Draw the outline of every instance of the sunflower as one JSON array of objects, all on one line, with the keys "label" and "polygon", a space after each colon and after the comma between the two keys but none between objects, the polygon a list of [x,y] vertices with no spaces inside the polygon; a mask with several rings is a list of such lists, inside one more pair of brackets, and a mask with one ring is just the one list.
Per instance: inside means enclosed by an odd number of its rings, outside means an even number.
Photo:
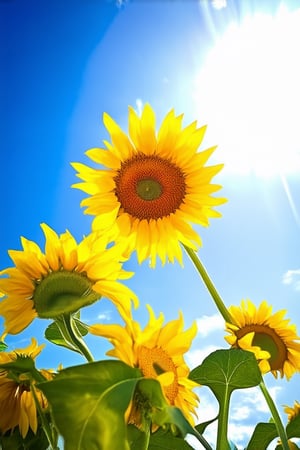
[{"label": "sunflower", "polygon": [[5,319],[5,333],[17,334],[27,327],[36,317],[47,318],[54,318],[77,311],[83,306],[91,304],[102,296],[106,296],[114,302],[121,314],[128,314],[131,309],[131,299],[137,304],[137,297],[129,288],[117,281],[117,279],[127,278],[133,274],[122,270],[122,263],[124,249],[118,245],[107,247],[108,236],[103,237],[95,233],[90,234],[78,244],[68,230],[59,236],[46,224],[41,225],[45,238],[45,253],[43,253],[37,244],[22,237],[21,242],[23,247],[22,251],[10,250],[9,255],[16,266],[0,271],[0,291],[6,296],[0,303],[0,313]]},{"label": "sunflower", "polygon": [[285,412],[288,416],[288,420],[289,422],[294,419],[300,415],[300,403],[297,401],[295,401],[293,407],[285,406],[284,410]]},{"label": "sunflower", "polygon": [[[0,429],[2,433],[13,429],[18,426],[23,439],[27,435],[29,428],[36,434],[38,424],[36,405],[34,399],[31,389],[31,381],[27,373],[20,373],[19,369],[15,374],[13,368],[8,371],[0,368]],[[12,352],[0,352],[0,365],[14,362],[19,358],[29,358],[33,361],[45,345],[38,346],[36,340],[32,339],[31,343],[27,348],[21,349],[17,349]],[[36,396],[43,411],[47,408],[47,401],[43,394],[37,389],[35,389]],[[52,372],[45,370],[39,370],[44,378],[50,380],[53,376]]]},{"label": "sunflower", "polygon": [[[181,313],[178,319],[172,321],[163,326],[164,316],[161,314],[156,318],[150,306],[146,305],[149,312],[149,322],[142,331],[138,322],[134,321],[128,316],[124,327],[118,324],[110,325],[104,325],[96,324],[89,327],[90,333],[107,338],[115,346],[106,354],[117,358],[129,365],[140,369],[144,377],[148,378],[157,379],[160,383],[168,404],[180,408],[193,426],[195,411],[199,399],[192,390],[199,385],[188,378],[190,371],[183,358],[183,354],[188,351],[197,331],[195,322],[189,330],[183,331],[183,317]],[[133,406],[128,422],[139,426],[139,415]]]},{"label": "sunflower", "polygon": [[282,309],[276,313],[272,314],[272,307],[264,300],[258,308],[249,300],[246,302],[242,300],[241,307],[231,306],[229,310],[234,323],[226,323],[226,331],[231,334],[225,337],[226,340],[232,347],[239,348],[253,352],[257,359],[262,373],[270,372],[277,378],[278,372],[282,378],[285,375],[288,380],[295,373],[300,371],[300,338],[297,334],[295,325],[289,324],[290,320],[284,318],[286,311]]},{"label": "sunflower", "polygon": [[111,228],[115,224],[121,236],[125,237],[130,247],[129,251],[136,250],[139,263],[150,257],[150,263],[154,268],[157,254],[164,265],[167,260],[173,262],[176,258],[182,265],[182,251],[180,242],[195,250],[201,245],[201,239],[189,223],[208,226],[210,217],[221,217],[220,213],[215,211],[212,207],[224,203],[225,199],[210,196],[222,187],[211,183],[212,178],[220,171],[223,165],[203,167],[216,147],[212,147],[204,151],[197,152],[205,133],[206,127],[197,128],[196,121],[183,129],[181,124],[183,115],[175,116],[174,110],[169,111],[163,121],[157,135],[155,131],[155,113],[147,103],[140,116],[129,106],[129,136],[127,136],[112,118],[105,112],[103,120],[111,138],[111,142],[104,141],[105,149],[93,148],[85,152],[90,159],[106,168],[92,168],[80,163],[72,164],[82,182],[72,185],[91,195],[82,201],[81,205],[87,207],[85,213],[96,216],[93,222],[93,229]]}]

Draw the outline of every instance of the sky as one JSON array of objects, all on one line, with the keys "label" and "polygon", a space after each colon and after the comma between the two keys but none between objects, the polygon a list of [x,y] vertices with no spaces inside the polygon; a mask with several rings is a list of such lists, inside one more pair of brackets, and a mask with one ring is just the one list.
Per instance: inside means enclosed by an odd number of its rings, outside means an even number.
[{"label": "sky", "polygon": [[[185,125],[197,119],[199,125],[209,125],[200,151],[213,145],[219,145],[210,163],[225,163],[223,171],[214,179],[223,186],[222,194],[229,202],[218,208],[224,217],[212,220],[209,228],[196,228],[204,243],[199,254],[226,305],[237,304],[249,297],[257,306],[264,298],[273,305],[274,310],[287,309],[287,317],[300,329],[299,299],[300,291],[300,207],[300,147],[298,135],[300,65],[298,59],[300,5],[299,1],[211,0],[127,0],[43,0],[0,0],[1,72],[0,86],[2,215],[0,225],[0,270],[11,265],[7,250],[20,248],[20,235],[44,245],[40,223],[45,222],[61,234],[67,229],[79,240],[89,232],[92,217],[84,215],[79,205],[85,194],[70,187],[76,180],[70,161],[89,163],[83,152],[101,144],[108,136],[102,122],[102,112],[107,112],[127,131],[128,104],[140,111],[144,103],[150,103],[156,112],[158,125],[169,110],[174,108],[177,114],[184,113]],[[184,313],[186,327],[197,320],[198,334],[187,357],[190,368],[196,367],[214,349],[227,347],[224,337],[224,324],[189,259],[184,256],[184,269],[177,263],[151,269],[146,262],[139,266],[134,256],[124,267],[136,273],[127,283],[140,297],[140,306],[134,317],[144,325],[148,318],[145,306],[149,302],[157,315],[162,310],[167,321],[177,318],[180,310]],[[247,443],[257,420],[269,421],[268,410],[258,390],[235,392],[232,400],[229,433],[240,449]],[[298,373],[288,382],[266,375],[265,380],[282,413],[282,405],[293,405],[300,380]],[[38,366],[47,368],[84,363],[81,357],[48,343],[38,359]],[[112,323],[118,319],[112,303],[103,300],[82,311],[82,321]],[[26,346],[34,335],[40,343],[46,342],[43,336],[47,320],[36,320],[20,335],[7,337],[6,341],[12,348]],[[206,388],[200,388],[200,422],[216,415],[217,406]],[[109,345],[99,338],[88,337],[88,343],[96,358],[103,359]],[[213,427],[208,431],[207,438],[213,438]]]}]

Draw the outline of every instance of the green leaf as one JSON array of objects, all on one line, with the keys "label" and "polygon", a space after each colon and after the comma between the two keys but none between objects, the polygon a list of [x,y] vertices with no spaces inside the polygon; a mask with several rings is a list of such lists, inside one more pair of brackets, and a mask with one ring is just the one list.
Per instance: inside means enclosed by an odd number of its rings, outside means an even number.
[{"label": "green leaf", "polygon": [[272,440],[279,436],[278,434],[275,423],[258,423],[255,428],[252,436],[246,449],[247,450],[256,450],[258,449],[263,450],[267,449]]},{"label": "green leaf", "polygon": [[[148,450],[190,450],[193,448],[185,441],[181,438],[173,435],[169,430],[164,430],[160,428],[157,432],[151,434],[149,443]],[[130,445],[130,450],[141,450],[144,438],[144,433],[136,427],[132,425],[128,425],[128,433]]]},{"label": "green leaf", "polygon": [[199,433],[203,434],[207,426],[208,426],[212,423],[216,421],[218,418],[218,416],[216,416],[216,417],[212,419],[205,422],[199,423],[201,424],[196,425],[196,429]]},{"label": "green leaf", "polygon": [[[56,345],[60,345],[61,347],[65,347],[76,352],[80,353],[77,348],[74,347],[71,343],[66,340],[58,326],[57,322],[53,322],[46,328],[45,333],[45,338],[49,341]],[[77,320],[77,315],[74,315],[73,318],[75,325],[81,336],[85,336],[88,332],[86,328]],[[60,325],[63,326],[63,324]]]},{"label": "green leaf", "polygon": [[6,344],[2,341],[0,341],[0,350],[1,352],[6,350],[8,348],[7,344]]},{"label": "green leaf", "polygon": [[106,360],[68,368],[60,372],[52,381],[41,383],[37,386],[45,393],[51,406],[55,422],[65,442],[64,450],[129,450],[130,448],[127,440],[124,416],[135,389],[137,382],[141,375],[139,370],[128,366],[122,362]]},{"label": "green leaf", "polygon": [[191,371],[190,378],[202,385],[208,386],[214,393],[219,402],[222,403],[225,394],[230,395],[233,390],[253,387],[259,384],[261,380],[261,374],[255,356],[250,352],[237,349],[228,349],[226,350],[217,350],[204,359],[203,363]]},{"label": "green leaf", "polygon": [[[137,385],[137,390],[140,399],[147,399],[148,403],[151,407],[151,412],[148,408],[148,415],[152,423],[161,427],[165,430],[169,430],[176,436],[183,438],[188,434],[194,435],[204,446],[205,448],[212,449],[209,445],[198,431],[192,427],[179,408],[169,405],[166,400],[159,382],[154,379],[148,379],[142,378]],[[175,446],[175,442],[179,444],[179,440],[173,441]],[[165,439],[163,439],[165,446],[166,444]],[[180,441],[182,446],[184,441]]]},{"label": "green leaf", "polygon": [[48,450],[49,444],[43,429],[39,426],[36,434],[34,434],[30,428],[24,440],[21,435],[18,428],[15,428],[13,432],[9,431],[4,435],[0,437],[0,449],[3,450]]},{"label": "green leaf", "polygon": [[286,430],[288,438],[296,438],[294,437],[300,438],[300,415],[298,415],[291,419],[286,428]]}]

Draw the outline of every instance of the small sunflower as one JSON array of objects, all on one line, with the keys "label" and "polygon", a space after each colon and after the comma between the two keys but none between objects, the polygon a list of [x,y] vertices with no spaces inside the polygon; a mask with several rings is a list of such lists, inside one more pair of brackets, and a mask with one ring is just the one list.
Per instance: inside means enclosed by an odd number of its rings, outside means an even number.
[{"label": "small sunflower", "polygon": [[297,401],[295,401],[293,407],[285,406],[284,410],[285,412],[288,416],[288,420],[289,422],[294,419],[300,415],[300,403]]},{"label": "small sunflower", "polygon": [[[187,378],[190,371],[183,358],[183,354],[188,351],[197,331],[195,322],[189,330],[183,331],[183,318],[181,313],[178,319],[170,322],[163,326],[164,316],[161,314],[156,318],[150,306],[146,305],[149,312],[149,322],[142,331],[138,322],[132,320],[129,316],[124,327],[120,325],[104,325],[96,324],[89,327],[90,333],[107,338],[115,347],[106,354],[117,358],[129,365],[140,369],[144,377],[148,378],[157,379],[160,383],[165,396],[169,404],[180,408],[193,426],[194,424],[193,414],[197,415],[195,410],[199,400],[193,389],[200,385]],[[139,415],[133,404],[129,418],[129,422],[139,426]]]},{"label": "small sunflower", "polygon": [[0,313],[5,319],[5,333],[16,334],[23,330],[37,317],[54,319],[63,314],[67,314],[78,311],[81,307],[91,304],[103,296],[107,297],[115,303],[121,314],[128,314],[131,308],[131,300],[137,303],[137,298],[131,290],[116,280],[130,277],[133,273],[125,272],[122,268],[123,255],[124,249],[117,245],[108,247],[108,234],[105,238],[95,233],[90,234],[78,244],[68,230],[59,236],[46,224],[41,225],[45,238],[45,253],[43,253],[37,244],[22,237],[21,242],[24,250],[18,251],[12,250],[8,252],[15,265],[0,272],[0,291],[6,296],[0,303]]},{"label": "small sunflower", "polygon": [[[36,434],[38,423],[36,406],[33,395],[31,391],[31,384],[32,382],[26,373],[14,373],[13,369],[8,371],[0,368],[0,429],[2,433],[13,429],[18,426],[23,439],[27,435],[29,428]],[[23,349],[17,349],[12,352],[0,352],[0,364],[12,363],[19,358],[29,358],[34,360],[41,351],[44,345],[38,346],[36,340],[32,339],[31,345]],[[43,411],[48,405],[46,399],[40,390],[35,388],[36,396]],[[53,376],[52,372],[45,370],[39,370],[44,378],[50,380]]]},{"label": "small sunflower", "polygon": [[282,378],[285,375],[288,380],[295,373],[300,371],[300,338],[297,334],[295,325],[289,324],[290,320],[283,318],[287,311],[281,310],[276,313],[272,314],[272,307],[264,300],[258,308],[249,300],[246,302],[242,300],[241,307],[230,306],[229,311],[235,325],[231,323],[226,323],[226,331],[231,334],[225,337],[226,340],[232,347],[239,348],[253,352],[257,359],[262,373],[270,372],[277,378],[278,372]]},{"label": "small sunflower", "polygon": [[81,206],[87,206],[86,213],[96,216],[93,222],[93,229],[111,228],[115,223],[121,236],[125,237],[130,246],[130,251],[135,249],[140,263],[150,256],[150,263],[154,268],[157,254],[164,265],[167,260],[173,262],[176,258],[182,265],[182,253],[180,242],[195,250],[201,245],[201,239],[189,223],[208,226],[210,217],[221,217],[220,213],[212,208],[223,203],[225,199],[210,196],[222,187],[211,183],[212,178],[220,171],[223,165],[204,167],[208,159],[217,147],[212,147],[204,151],[198,151],[206,130],[205,126],[198,128],[195,121],[183,129],[181,124],[183,115],[175,116],[174,110],[169,111],[163,121],[157,135],[155,131],[155,114],[151,107],[146,103],[140,118],[130,106],[129,111],[129,136],[127,136],[111,117],[105,113],[103,120],[111,138],[111,143],[104,141],[106,149],[96,148],[90,149],[86,153],[91,160],[105,167],[95,169],[80,163],[71,164],[78,172],[77,176],[84,181],[72,186],[82,190],[91,196],[82,201]]}]

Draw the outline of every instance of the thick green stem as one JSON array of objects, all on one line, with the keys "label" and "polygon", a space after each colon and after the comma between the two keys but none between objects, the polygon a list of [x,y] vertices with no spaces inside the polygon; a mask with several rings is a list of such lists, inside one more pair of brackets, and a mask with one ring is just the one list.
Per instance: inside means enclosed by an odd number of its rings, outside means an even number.
[{"label": "thick green stem", "polygon": [[229,407],[230,395],[228,390],[226,390],[223,401],[219,403],[219,410],[218,423],[217,440],[217,444],[216,449],[219,450],[230,450],[230,446],[228,442],[228,423]]},{"label": "thick green stem", "polygon": [[262,380],[259,385],[267,403],[273,418],[279,436],[281,441],[281,443],[283,450],[289,450],[288,438],[287,437],[285,429],[282,423],[281,419],[274,402],[267,389],[263,379]]},{"label": "thick green stem", "polygon": [[59,450],[59,448],[57,445],[57,433],[54,433],[43,411],[39,402],[33,382],[31,382],[30,390],[31,390],[35,404],[37,410],[43,427],[43,430],[46,436],[48,441],[51,448],[51,450]]},{"label": "thick green stem", "polygon": [[62,319],[65,327],[67,331],[72,343],[87,360],[89,362],[93,362],[94,358],[93,357],[78,331],[73,319],[72,315],[68,314],[62,316]]},{"label": "thick green stem", "polygon": [[230,314],[221,297],[215,287],[206,270],[204,266],[198,257],[194,250],[184,245],[183,245],[187,253],[194,264],[196,269],[200,275],[205,285],[212,297],[214,301],[216,306],[226,322],[234,324],[234,322]]}]

